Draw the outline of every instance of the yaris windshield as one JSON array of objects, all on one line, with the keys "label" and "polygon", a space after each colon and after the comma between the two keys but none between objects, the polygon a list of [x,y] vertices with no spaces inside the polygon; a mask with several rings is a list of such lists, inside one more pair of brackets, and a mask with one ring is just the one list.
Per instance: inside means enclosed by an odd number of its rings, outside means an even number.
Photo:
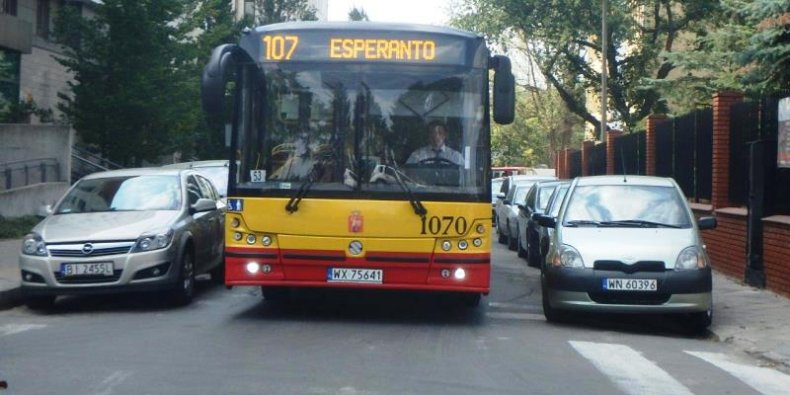
[{"label": "yaris windshield", "polygon": [[570,196],[563,220],[565,225],[572,225],[587,226],[591,225],[620,226],[661,226],[686,228],[692,226],[684,201],[675,188],[671,187],[635,185],[595,185],[575,187]]}]

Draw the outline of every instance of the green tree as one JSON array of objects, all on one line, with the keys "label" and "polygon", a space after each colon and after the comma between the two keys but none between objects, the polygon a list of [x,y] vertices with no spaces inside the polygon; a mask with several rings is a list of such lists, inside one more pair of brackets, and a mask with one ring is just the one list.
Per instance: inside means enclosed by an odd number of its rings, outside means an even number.
[{"label": "green tree", "polygon": [[190,103],[180,101],[184,96],[184,86],[174,65],[178,50],[178,32],[174,23],[182,13],[182,2],[174,0],[104,0],[93,18],[83,18],[76,7],[64,6],[56,17],[55,38],[65,49],[65,55],[57,60],[74,75],[74,81],[69,83],[69,92],[60,95],[63,103],[59,106],[85,143],[97,146],[105,157],[121,164],[140,166],[144,160],[153,161],[173,147],[174,141],[192,128],[187,108]]},{"label": "green tree", "polygon": [[364,8],[357,9],[356,7],[353,7],[351,11],[349,11],[348,16],[349,20],[352,21],[368,21],[370,20],[364,9]]},{"label": "green tree", "polygon": [[711,19],[708,33],[699,36],[688,51],[662,54],[670,61],[685,70],[685,74],[679,78],[670,80],[647,80],[647,83],[661,90],[681,112],[702,106],[709,106],[713,93],[722,90],[739,90],[755,95],[767,95],[785,92],[790,88],[790,3],[784,0],[759,0],[755,1],[733,0],[723,0],[721,9]]},{"label": "green tree", "polygon": [[255,0],[254,4],[255,14],[252,22],[256,25],[265,25],[275,23],[293,21],[312,21],[317,20],[316,11],[314,7],[310,6],[307,0]]},{"label": "green tree", "polygon": [[[601,121],[588,109],[585,93],[599,91],[601,78],[600,61],[602,53],[601,26],[601,2],[577,0],[462,0],[462,6],[457,8],[452,20],[455,25],[480,32],[501,43],[522,42],[549,85],[555,88],[570,111],[598,129]],[[614,121],[620,122],[628,130],[632,130],[638,122],[652,112],[666,110],[658,89],[643,84],[643,78],[666,79],[676,65],[658,56],[662,50],[670,52],[676,50],[676,43],[682,35],[697,35],[704,31],[708,16],[718,8],[718,0],[609,0],[607,20],[607,44],[608,108],[615,114]]]},{"label": "green tree", "polygon": [[235,43],[239,41],[240,33],[245,21],[235,21],[230,1],[222,0],[188,0],[187,5],[187,12],[180,27],[180,35],[185,38],[180,47],[178,74],[185,87],[183,100],[188,103],[188,123],[194,126],[189,132],[183,135],[181,141],[176,142],[176,149],[182,153],[182,158],[197,159],[215,159],[228,157],[225,145],[224,132],[210,127],[206,122],[201,108],[200,97],[201,93],[200,88],[202,71],[215,47],[225,43]]}]

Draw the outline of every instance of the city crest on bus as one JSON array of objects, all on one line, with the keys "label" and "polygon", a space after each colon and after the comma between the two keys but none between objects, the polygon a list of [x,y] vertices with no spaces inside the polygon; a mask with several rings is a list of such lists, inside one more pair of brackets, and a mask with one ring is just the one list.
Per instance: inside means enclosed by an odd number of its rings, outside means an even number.
[{"label": "city crest on bus", "polygon": [[348,218],[348,231],[352,233],[359,233],[363,231],[364,220],[361,212],[357,211],[352,211]]}]

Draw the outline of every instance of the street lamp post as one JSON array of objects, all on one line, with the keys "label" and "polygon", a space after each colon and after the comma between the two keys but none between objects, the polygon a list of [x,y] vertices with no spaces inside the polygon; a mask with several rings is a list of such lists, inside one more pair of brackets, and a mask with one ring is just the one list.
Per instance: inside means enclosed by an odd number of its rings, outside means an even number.
[{"label": "street lamp post", "polygon": [[607,0],[601,0],[602,16],[601,39],[602,50],[601,55],[602,62],[601,63],[601,113],[600,140],[605,141],[606,126],[607,122],[607,44],[606,24],[607,6]]}]

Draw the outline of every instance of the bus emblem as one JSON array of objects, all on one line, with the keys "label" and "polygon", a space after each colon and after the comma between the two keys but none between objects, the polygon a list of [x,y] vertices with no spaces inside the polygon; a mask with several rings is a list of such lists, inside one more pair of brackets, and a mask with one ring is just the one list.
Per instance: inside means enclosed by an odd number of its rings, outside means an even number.
[{"label": "bus emblem", "polygon": [[348,249],[349,249],[349,253],[352,255],[358,255],[362,253],[363,247],[362,243],[359,241],[355,240],[351,242],[350,243]]},{"label": "bus emblem", "polygon": [[348,231],[352,233],[359,233],[363,231],[363,225],[364,223],[362,214],[358,211],[352,211],[348,218]]}]

